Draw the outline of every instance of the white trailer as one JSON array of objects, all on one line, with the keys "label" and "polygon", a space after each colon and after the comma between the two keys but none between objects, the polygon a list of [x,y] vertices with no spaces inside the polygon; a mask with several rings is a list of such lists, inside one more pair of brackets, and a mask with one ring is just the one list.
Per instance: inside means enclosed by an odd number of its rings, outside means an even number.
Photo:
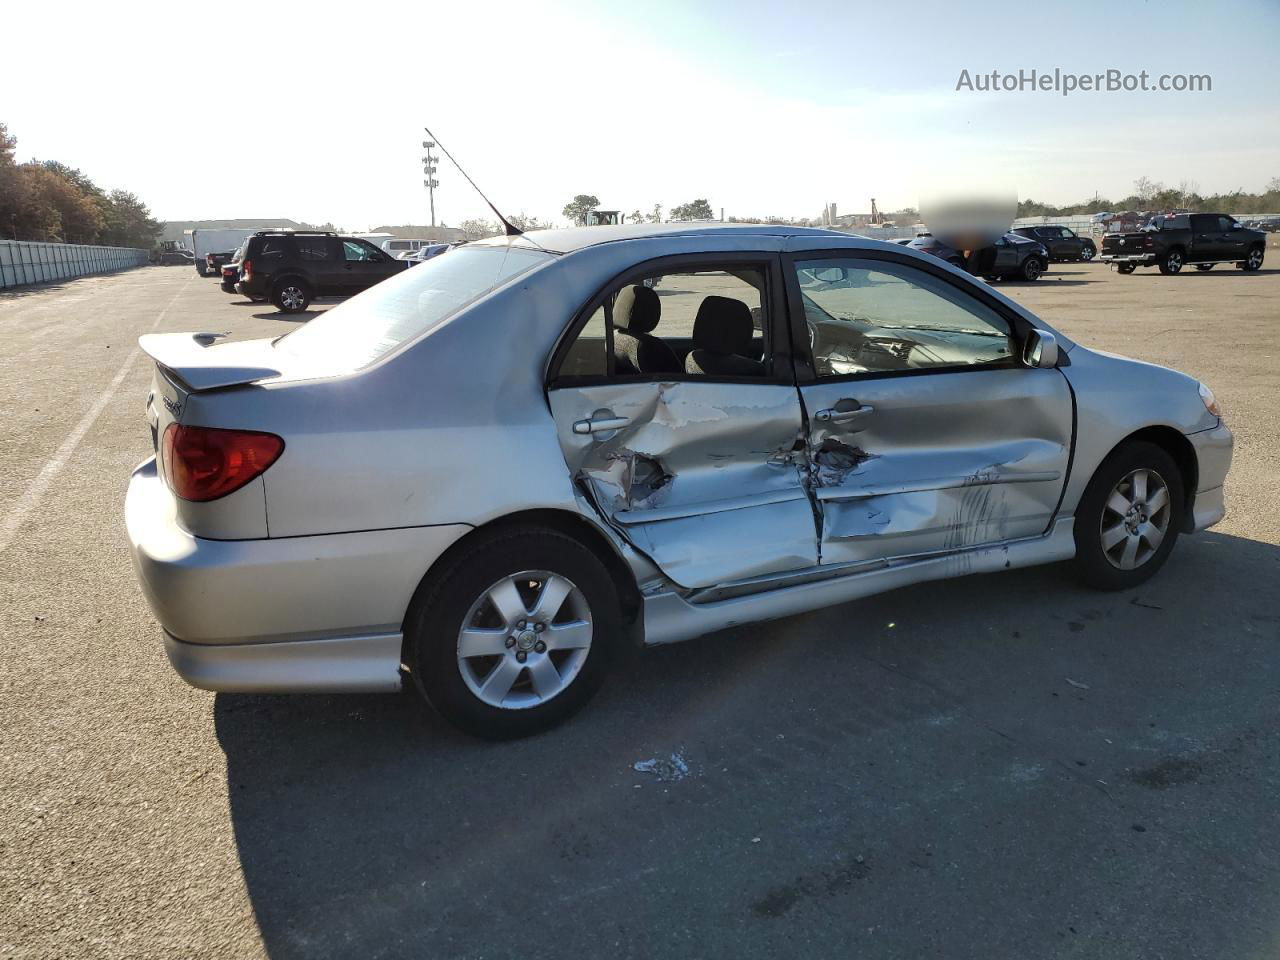
[{"label": "white trailer", "polygon": [[187,245],[194,255],[196,271],[204,277],[209,269],[206,258],[210,254],[224,253],[238,249],[245,239],[253,234],[256,228],[233,228],[211,229],[198,228],[184,232],[187,239]]}]

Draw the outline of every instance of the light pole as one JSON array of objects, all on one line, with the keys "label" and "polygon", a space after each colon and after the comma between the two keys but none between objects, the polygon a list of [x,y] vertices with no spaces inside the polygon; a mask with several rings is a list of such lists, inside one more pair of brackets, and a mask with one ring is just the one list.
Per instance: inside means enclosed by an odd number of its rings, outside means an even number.
[{"label": "light pole", "polygon": [[423,171],[427,178],[423,181],[429,192],[431,221],[431,227],[435,229],[434,190],[439,184],[435,177],[437,170],[438,157],[433,156],[431,150],[436,146],[433,140],[423,140],[422,145],[426,152],[422,157]]}]

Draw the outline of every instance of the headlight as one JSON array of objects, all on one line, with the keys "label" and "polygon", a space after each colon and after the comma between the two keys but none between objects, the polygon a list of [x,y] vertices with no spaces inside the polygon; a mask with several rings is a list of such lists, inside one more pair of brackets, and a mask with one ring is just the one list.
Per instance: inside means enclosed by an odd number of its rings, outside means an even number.
[{"label": "headlight", "polygon": [[1217,417],[1222,417],[1221,409],[1214,396],[1213,392],[1204,383],[1199,383],[1199,395],[1204,405],[1208,412]]}]

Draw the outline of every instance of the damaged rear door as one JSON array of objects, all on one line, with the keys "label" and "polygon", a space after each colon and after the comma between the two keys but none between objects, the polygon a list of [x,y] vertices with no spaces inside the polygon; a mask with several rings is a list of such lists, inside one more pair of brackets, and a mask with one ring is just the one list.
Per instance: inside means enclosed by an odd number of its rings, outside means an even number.
[{"label": "damaged rear door", "polygon": [[[722,255],[685,258],[623,277],[589,305],[557,354],[548,393],[566,463],[579,487],[607,521],[679,585],[696,588],[817,565],[817,540],[814,513],[806,488],[802,414],[787,352],[774,349],[783,293],[776,255]],[[614,317],[615,302],[627,316]],[[703,365],[688,360],[696,352]]]},{"label": "damaged rear door", "polygon": [[810,348],[798,362],[800,387],[809,421],[808,449],[812,487],[821,515],[820,551],[822,564],[853,563],[948,552],[1045,534],[1056,511],[1067,475],[1073,430],[1073,404],[1067,379],[1056,369],[1031,369],[1020,363],[1021,322],[947,277],[901,257],[863,251],[856,256],[827,251],[796,255],[785,268],[791,292],[793,337]]}]

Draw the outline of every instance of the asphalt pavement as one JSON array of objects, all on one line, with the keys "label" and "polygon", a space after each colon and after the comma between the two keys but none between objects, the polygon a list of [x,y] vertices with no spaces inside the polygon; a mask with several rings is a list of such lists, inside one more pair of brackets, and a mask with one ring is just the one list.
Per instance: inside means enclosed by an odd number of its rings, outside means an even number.
[{"label": "asphalt pavement", "polygon": [[171,670],[129,564],[121,505],[129,471],[151,452],[143,405],[152,369],[135,342],[146,331],[231,330],[236,337],[278,335],[300,322],[228,295],[186,268],[151,268],[0,295],[0,958],[141,957],[642,957],[1253,958],[1280,954],[1280,519],[1280,271],[1116,275],[1099,265],[1060,265],[1039,283],[999,285],[1085,344],[1171,365],[1207,380],[1238,437],[1226,519],[1215,531],[1181,539],[1166,569],[1139,591],[1101,595],[1078,586],[1057,566],[935,583],[637,655],[571,723],[534,739],[501,745],[470,740],[446,726],[412,696],[220,696],[189,688]]}]

